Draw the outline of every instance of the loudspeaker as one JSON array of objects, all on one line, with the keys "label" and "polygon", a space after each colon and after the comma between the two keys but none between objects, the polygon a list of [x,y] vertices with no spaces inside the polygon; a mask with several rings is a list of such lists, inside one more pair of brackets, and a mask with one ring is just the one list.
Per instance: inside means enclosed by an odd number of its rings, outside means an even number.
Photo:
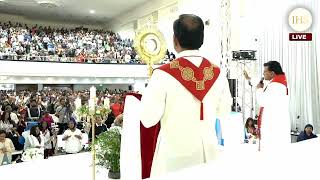
[{"label": "loudspeaker", "polygon": [[256,60],[256,51],[254,50],[241,50],[239,51],[232,51],[232,54],[233,60],[237,61],[238,60]]},{"label": "loudspeaker", "polygon": [[236,79],[228,79],[229,84],[230,92],[233,98],[236,97]]}]

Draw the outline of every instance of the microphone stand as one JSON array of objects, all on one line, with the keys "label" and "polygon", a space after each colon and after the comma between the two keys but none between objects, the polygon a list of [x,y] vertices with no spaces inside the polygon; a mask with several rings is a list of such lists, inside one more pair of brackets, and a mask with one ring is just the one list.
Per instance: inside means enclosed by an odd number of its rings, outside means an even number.
[{"label": "microphone stand", "polygon": [[250,91],[251,95],[251,112],[250,113],[251,117],[253,117],[253,113],[254,109],[253,104],[254,100],[253,99],[253,86],[251,82],[251,80],[249,80]]}]

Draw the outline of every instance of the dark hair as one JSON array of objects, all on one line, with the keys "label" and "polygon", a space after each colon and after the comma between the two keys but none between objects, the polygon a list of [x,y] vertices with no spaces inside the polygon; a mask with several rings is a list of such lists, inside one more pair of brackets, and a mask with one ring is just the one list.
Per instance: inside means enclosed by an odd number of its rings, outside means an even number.
[{"label": "dark hair", "polygon": [[279,62],[275,61],[268,61],[270,62],[264,63],[264,65],[266,68],[267,66],[269,71],[273,71],[276,75],[284,74],[284,73],[281,66]]},{"label": "dark hair", "polygon": [[190,14],[183,14],[179,16],[179,17],[174,23],[173,25],[174,35],[177,39],[181,47],[187,49],[198,49],[202,46],[204,37],[204,24],[201,18],[198,16]]},{"label": "dark hair", "polygon": [[77,126],[77,124],[74,118],[72,117],[71,117],[69,122],[68,123],[69,126],[69,123],[73,123],[74,125],[74,130]]},{"label": "dark hair", "polygon": [[0,134],[6,134],[6,131],[4,130],[0,130]]},{"label": "dark hair", "polygon": [[[5,115],[9,112],[3,112],[3,113],[0,118],[1,121],[5,121]],[[12,125],[13,120],[12,122],[11,117],[9,113],[8,120]]]},{"label": "dark hair", "polygon": [[[246,121],[245,126],[245,128],[249,128],[249,122],[252,121],[254,123],[254,122],[253,118],[249,117]],[[253,123],[252,127],[254,127],[254,125]]]},{"label": "dark hair", "polygon": [[40,145],[41,143],[40,132],[38,135],[36,132],[36,128],[40,128],[38,126],[34,126],[32,127],[31,127],[30,131],[30,135],[32,135],[37,138],[37,139],[39,142]]},{"label": "dark hair", "polygon": [[304,129],[305,129],[309,127],[313,130],[313,126],[311,124],[307,124]]},{"label": "dark hair", "polygon": [[39,137],[41,135],[36,133],[36,128],[39,126],[32,126],[30,130],[30,135],[32,135],[36,137]]},{"label": "dark hair", "polygon": [[11,108],[11,112],[12,111],[12,107],[10,105],[6,105],[8,106],[5,106],[5,111],[9,111],[7,110]]}]

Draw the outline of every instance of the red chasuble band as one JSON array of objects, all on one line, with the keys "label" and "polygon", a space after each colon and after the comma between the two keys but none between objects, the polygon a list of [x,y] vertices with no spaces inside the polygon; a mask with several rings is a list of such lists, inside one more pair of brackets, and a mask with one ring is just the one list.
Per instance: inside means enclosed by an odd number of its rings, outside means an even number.
[{"label": "red chasuble band", "polygon": [[166,64],[158,68],[168,73],[178,81],[195,97],[200,101],[200,120],[203,120],[204,116],[203,102],[202,102],[205,96],[211,88],[217,79],[220,73],[220,69],[212,64],[207,59],[203,58],[202,62],[198,68],[193,63],[182,57],[173,61],[169,64]]}]

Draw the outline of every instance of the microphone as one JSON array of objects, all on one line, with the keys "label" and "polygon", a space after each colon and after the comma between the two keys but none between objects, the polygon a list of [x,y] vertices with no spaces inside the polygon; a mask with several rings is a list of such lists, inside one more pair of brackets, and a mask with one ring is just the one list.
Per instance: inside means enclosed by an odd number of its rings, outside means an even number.
[{"label": "microphone", "polygon": [[263,84],[264,78],[265,77],[262,77],[259,83],[262,84]]},{"label": "microphone", "polygon": [[261,79],[261,81],[260,79],[258,86],[257,84],[257,88],[263,88],[264,86],[264,82],[263,84],[264,78],[263,76]]}]

